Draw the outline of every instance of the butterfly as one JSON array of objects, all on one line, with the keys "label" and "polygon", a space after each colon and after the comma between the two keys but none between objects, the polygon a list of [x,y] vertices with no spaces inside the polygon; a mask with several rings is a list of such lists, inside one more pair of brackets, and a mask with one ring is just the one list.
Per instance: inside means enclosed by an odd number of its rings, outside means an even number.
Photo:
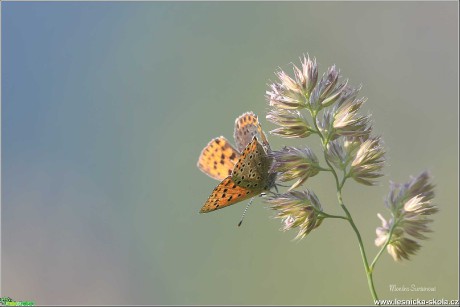
[{"label": "butterfly", "polygon": [[234,137],[237,149],[233,147],[226,138],[222,136],[214,139],[203,149],[197,163],[198,168],[210,177],[221,181],[213,191],[201,209],[199,213],[205,213],[220,209],[236,203],[253,197],[271,189],[274,185],[276,174],[270,172],[272,158],[268,155],[271,150],[269,144],[256,115],[251,112],[247,112],[237,118],[235,122]]}]

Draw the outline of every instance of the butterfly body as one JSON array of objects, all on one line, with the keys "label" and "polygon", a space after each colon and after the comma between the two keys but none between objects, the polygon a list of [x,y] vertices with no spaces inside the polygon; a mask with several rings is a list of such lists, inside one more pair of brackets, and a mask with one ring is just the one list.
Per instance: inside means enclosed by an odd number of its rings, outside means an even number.
[{"label": "butterfly body", "polygon": [[[222,181],[213,191],[199,212],[204,213],[214,211],[261,194],[262,192],[270,190],[274,185],[276,174],[270,172],[272,159],[269,155],[270,148],[256,116],[251,112],[242,115],[235,121],[235,132],[234,134],[236,143],[241,152],[233,147],[223,136],[212,140],[203,150],[198,161],[198,168],[211,177]],[[262,144],[259,142],[257,137],[260,137]]]}]

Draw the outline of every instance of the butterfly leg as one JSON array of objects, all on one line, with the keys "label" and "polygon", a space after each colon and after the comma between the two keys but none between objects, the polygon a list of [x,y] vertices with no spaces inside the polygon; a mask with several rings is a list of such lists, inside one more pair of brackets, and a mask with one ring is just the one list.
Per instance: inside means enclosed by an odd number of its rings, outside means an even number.
[{"label": "butterfly leg", "polygon": [[277,187],[277,186],[284,187],[289,187],[291,186],[283,185],[278,183],[274,186]]}]

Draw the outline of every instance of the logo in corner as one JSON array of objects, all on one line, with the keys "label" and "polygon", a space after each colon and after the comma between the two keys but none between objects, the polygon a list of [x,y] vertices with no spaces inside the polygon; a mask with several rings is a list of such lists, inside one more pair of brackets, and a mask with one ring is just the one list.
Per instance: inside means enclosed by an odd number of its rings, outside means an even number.
[{"label": "logo in corner", "polygon": [[16,301],[9,297],[1,297],[0,299],[0,303],[1,305],[10,306],[33,306],[36,304],[32,301]]}]

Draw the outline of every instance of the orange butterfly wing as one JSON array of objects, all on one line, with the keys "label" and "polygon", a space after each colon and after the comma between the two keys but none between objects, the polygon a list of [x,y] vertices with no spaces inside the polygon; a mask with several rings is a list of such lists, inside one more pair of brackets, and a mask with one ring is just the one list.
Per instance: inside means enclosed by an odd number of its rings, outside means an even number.
[{"label": "orange butterfly wing", "polygon": [[250,112],[246,112],[240,116],[235,120],[234,137],[236,143],[237,149],[241,152],[245,149],[247,145],[251,142],[254,136],[259,136],[264,146],[269,149],[270,148],[266,137],[262,129],[257,117],[254,113]]},{"label": "orange butterfly wing", "polygon": [[205,213],[220,209],[244,200],[260,194],[271,187],[269,172],[270,160],[266,154],[262,145],[258,142],[255,136],[252,141],[246,147],[235,166],[231,176],[226,177],[213,191],[208,199],[200,211],[200,213]]},{"label": "orange butterfly wing", "polygon": [[200,213],[205,213],[220,209],[244,200],[252,197],[258,195],[261,191],[254,191],[237,185],[229,175],[215,188],[202,208],[201,207]]},{"label": "orange butterfly wing", "polygon": [[221,136],[210,141],[207,145],[202,151],[198,160],[197,165],[200,170],[212,178],[218,180],[222,180],[231,174],[235,164],[240,156],[238,152],[228,141],[225,137]]},{"label": "orange butterfly wing", "polygon": [[260,193],[271,188],[273,183],[271,181],[272,177],[269,171],[271,166],[272,160],[267,154],[264,149],[255,136],[254,135],[252,142],[247,145],[240,157],[233,170],[232,175],[233,180],[240,186],[245,188],[249,188],[253,190],[258,190]]}]

